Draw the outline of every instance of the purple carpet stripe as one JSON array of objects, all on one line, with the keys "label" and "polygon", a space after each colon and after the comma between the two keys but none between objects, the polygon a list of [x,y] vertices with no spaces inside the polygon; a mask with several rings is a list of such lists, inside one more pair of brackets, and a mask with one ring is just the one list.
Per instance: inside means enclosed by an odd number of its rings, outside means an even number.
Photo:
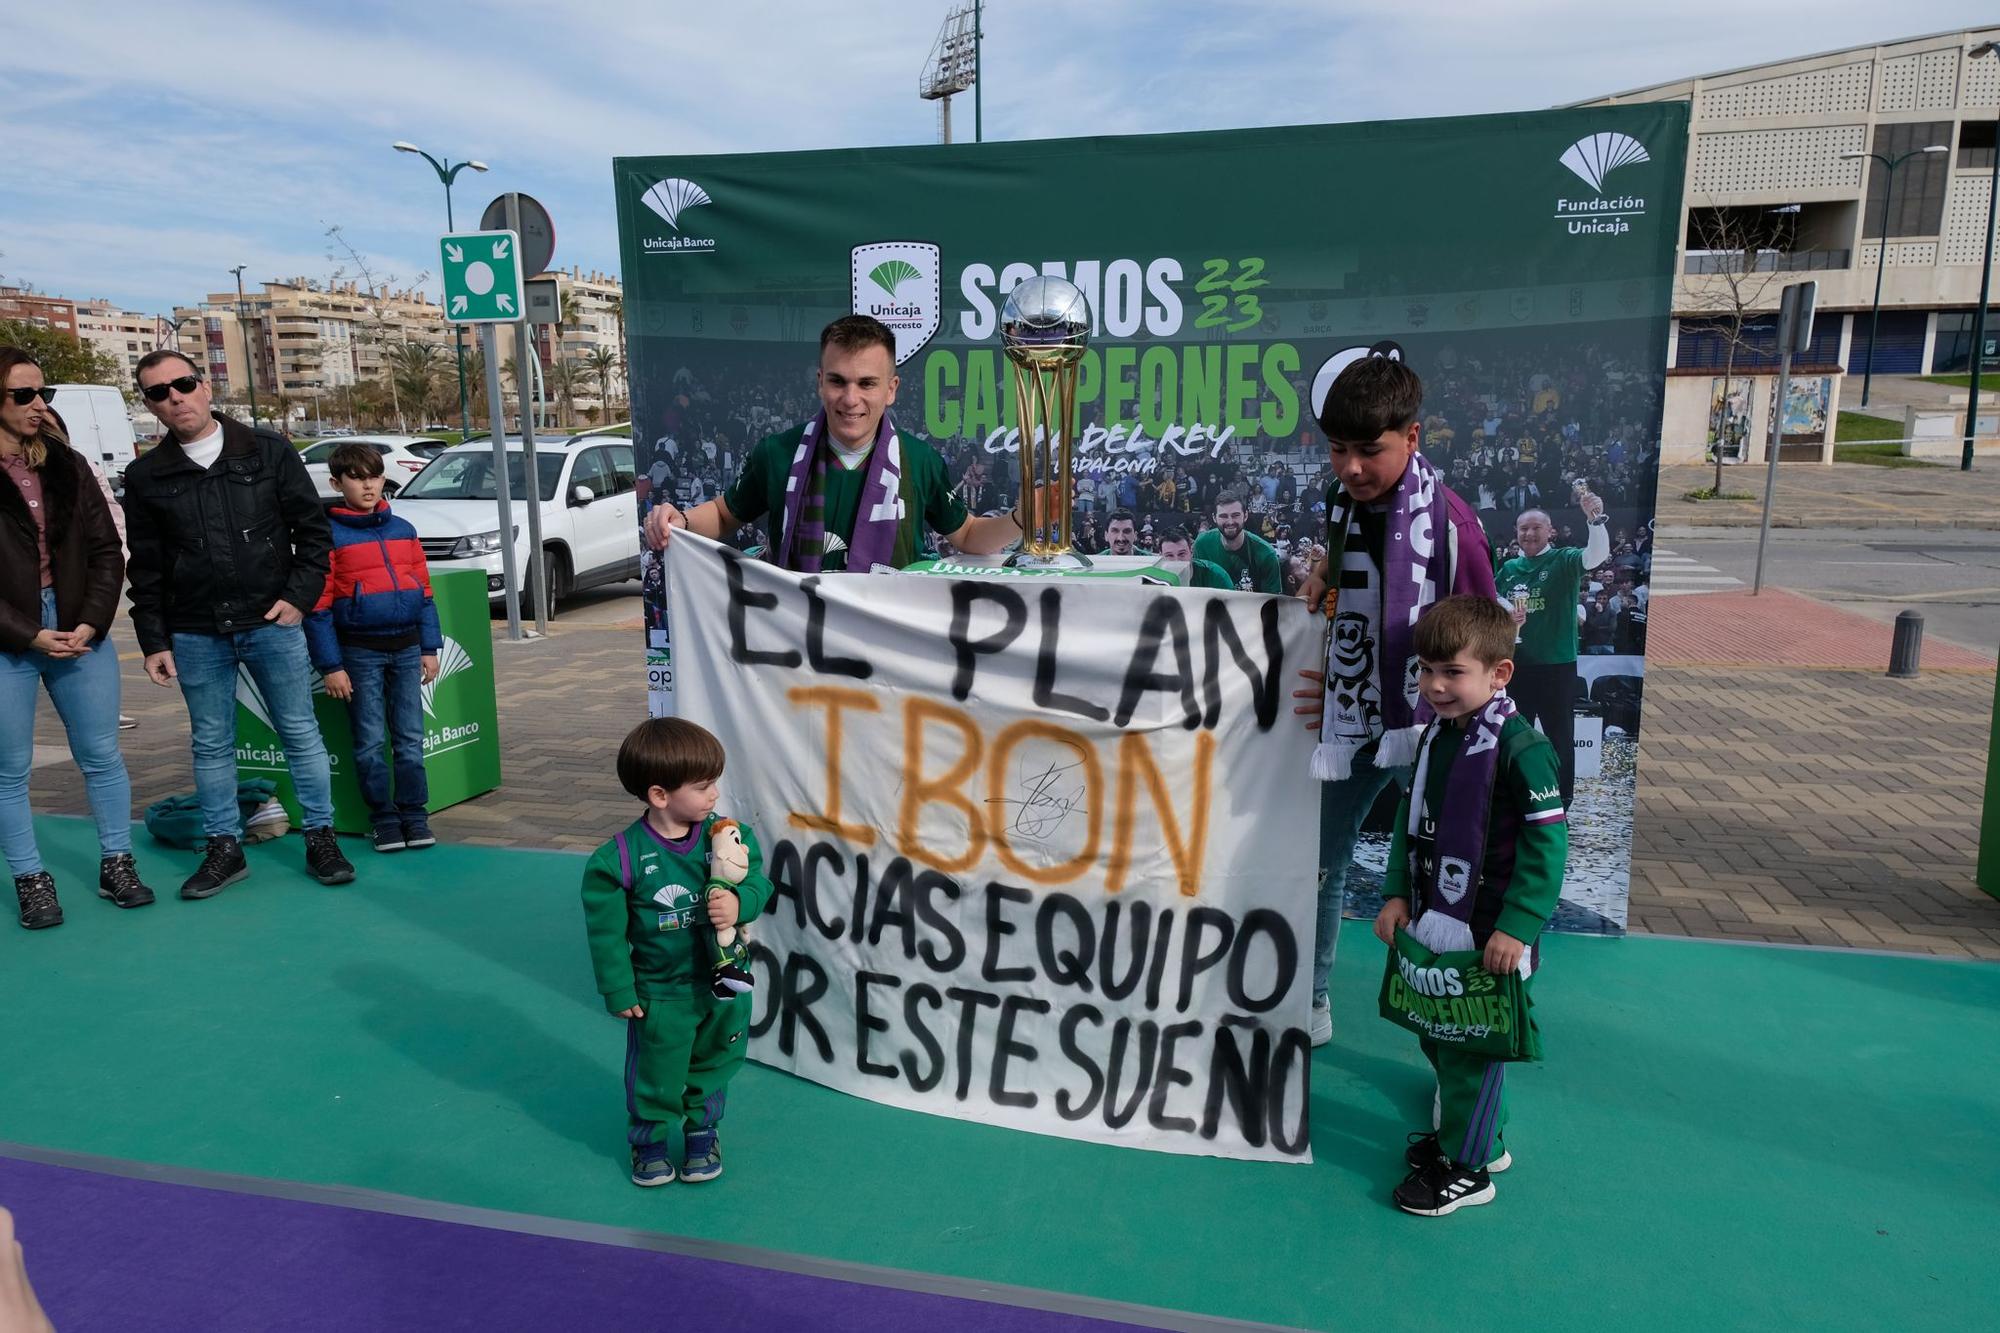
[{"label": "purple carpet stripe", "polygon": [[[53,1324],[66,1333],[265,1333],[346,1333],[359,1329],[478,1329],[490,1333],[536,1330],[656,1328],[849,1333],[1062,1333],[1141,1329],[1150,1313],[1179,1328],[1205,1320],[1133,1307],[1106,1308],[1108,1319],[1064,1307],[1079,1298],[1016,1289],[1014,1303],[923,1288],[928,1276],[855,1268],[841,1277],[803,1270],[801,1258],[753,1251],[723,1259],[636,1244],[608,1243],[299,1198],[176,1183],[0,1156],[0,1201],[14,1213],[29,1277]],[[143,1242],[106,1247],[108,1230]]]}]

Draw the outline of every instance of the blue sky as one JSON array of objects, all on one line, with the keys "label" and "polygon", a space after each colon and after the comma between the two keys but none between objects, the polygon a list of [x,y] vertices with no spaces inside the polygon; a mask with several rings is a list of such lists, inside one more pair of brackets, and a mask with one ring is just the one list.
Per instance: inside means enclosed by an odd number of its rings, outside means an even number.
[{"label": "blue sky", "polygon": [[[398,138],[493,170],[461,173],[454,195],[462,227],[494,193],[518,188],[543,200],[557,222],[559,267],[618,268],[610,162],[614,156],[934,143],[937,109],[915,97],[916,80],[951,0],[628,2],[604,0],[379,3],[369,0],[162,5],[103,0],[8,5],[0,83],[9,169],[0,218],[0,280],[160,313],[229,287],[238,262],[249,280],[353,271],[325,234],[336,223],[379,278],[409,282],[434,268],[443,192],[422,159],[390,151]],[[1978,4],[1947,0],[1899,9],[1875,1],[1561,0],[989,0],[985,22],[985,137],[1017,139],[1495,112],[1541,107],[1736,66],[1990,21]],[[954,101],[955,138],[971,138],[971,95]]]}]

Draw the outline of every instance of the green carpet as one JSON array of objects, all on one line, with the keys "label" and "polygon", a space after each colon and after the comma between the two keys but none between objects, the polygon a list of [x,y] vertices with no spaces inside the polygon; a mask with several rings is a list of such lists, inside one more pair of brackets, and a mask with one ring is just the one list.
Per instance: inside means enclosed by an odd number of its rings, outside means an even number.
[{"label": "green carpet", "polygon": [[890,1110],[752,1066],[737,1081],[725,1134],[728,1174],[717,1185],[641,1192],[625,1181],[621,1028],[597,1009],[575,896],[580,857],[457,847],[380,858],[349,839],[362,878],[335,891],[304,879],[298,838],[251,852],[254,878],[203,904],[170,897],[197,858],[141,844],[141,866],[165,895],[156,907],[122,914],[91,895],[94,851],[86,821],[42,819],[42,849],[63,885],[68,924],[50,932],[0,932],[0,1139],[109,1156],[378,1190],[1316,1329],[1432,1326],[1481,1318],[1492,1327],[1587,1329],[1978,1327],[1991,1317],[1992,1238],[2000,1231],[2000,1159],[1985,1136],[2000,1124],[2000,967],[1662,940],[1556,938],[1536,990],[1550,1061],[1514,1075],[1513,1168],[1492,1205],[1429,1222],[1390,1208],[1406,1131],[1428,1121],[1431,1085],[1413,1041],[1372,1014],[1380,946],[1350,922],[1336,976],[1337,1037],[1315,1063],[1313,1166],[1246,1164],[1101,1147]]}]

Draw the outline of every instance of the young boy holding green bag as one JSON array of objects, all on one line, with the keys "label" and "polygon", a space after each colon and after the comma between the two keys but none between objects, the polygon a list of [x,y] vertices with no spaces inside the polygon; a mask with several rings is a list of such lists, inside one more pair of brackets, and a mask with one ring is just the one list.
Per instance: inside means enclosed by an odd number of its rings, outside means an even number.
[{"label": "young boy holding green bag", "polygon": [[[1480,952],[1456,967],[1404,968],[1403,979],[1418,978],[1417,994],[1443,994],[1439,1014],[1485,1016],[1487,995],[1512,990],[1511,974],[1519,972],[1522,985],[1512,1059],[1539,1047],[1525,1027],[1525,983],[1537,968],[1536,940],[1558,903],[1567,853],[1567,834],[1556,751],[1518,712],[1503,690],[1512,674],[1515,625],[1509,612],[1495,601],[1465,594],[1442,599],[1422,615],[1412,631],[1421,693],[1437,717],[1420,740],[1414,779],[1398,810],[1375,933],[1404,957],[1442,964],[1456,961],[1428,956]],[[1494,1198],[1491,1176],[1512,1164],[1503,1142],[1506,1058],[1493,1058],[1495,1033],[1446,1021],[1419,1040],[1437,1075],[1439,1112],[1436,1132],[1412,1135],[1406,1158],[1411,1172],[1392,1194],[1396,1207],[1419,1216],[1441,1216]]]}]

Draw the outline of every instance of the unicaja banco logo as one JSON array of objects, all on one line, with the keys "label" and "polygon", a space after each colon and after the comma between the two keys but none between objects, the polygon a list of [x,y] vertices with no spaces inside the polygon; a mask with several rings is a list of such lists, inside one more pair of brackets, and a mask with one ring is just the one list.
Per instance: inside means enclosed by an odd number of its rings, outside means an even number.
[{"label": "unicaja banco logo", "polygon": [[1592,190],[1592,197],[1583,199],[1557,198],[1555,218],[1565,222],[1569,235],[1617,235],[1631,231],[1630,219],[1644,214],[1647,203],[1642,196],[1605,194],[1605,181],[1615,170],[1652,160],[1643,143],[1625,133],[1605,131],[1582,137],[1559,155],[1559,162]]},{"label": "unicaja banco logo", "polygon": [[851,258],[851,290],[854,313],[876,317],[892,331],[896,340],[895,362],[902,365],[927,343],[940,326],[942,309],[940,287],[941,253],[938,245],[916,242],[884,242],[852,247]]},{"label": "unicaja banco logo", "polygon": [[1627,134],[1615,132],[1602,132],[1579,140],[1561,155],[1560,162],[1594,190],[1602,190],[1605,177],[1620,167],[1650,161],[1649,155],[1643,144]]},{"label": "unicaja banco logo", "polygon": [[668,178],[654,183],[640,196],[644,205],[664,222],[675,235],[642,237],[642,247],[645,251],[666,253],[714,250],[714,239],[687,235],[681,223],[683,216],[688,210],[712,204],[713,200],[704,188],[692,181],[682,178]]},{"label": "unicaja banco logo", "polygon": [[880,264],[869,273],[868,278],[893,301],[897,297],[898,287],[911,279],[921,277],[920,269],[903,259],[891,259]]},{"label": "unicaja banco logo", "polygon": [[437,714],[434,699],[438,687],[453,676],[470,669],[474,665],[471,656],[462,644],[449,636],[445,635],[439,655],[439,673],[433,680],[420,686],[421,705],[425,716],[435,718]]}]

